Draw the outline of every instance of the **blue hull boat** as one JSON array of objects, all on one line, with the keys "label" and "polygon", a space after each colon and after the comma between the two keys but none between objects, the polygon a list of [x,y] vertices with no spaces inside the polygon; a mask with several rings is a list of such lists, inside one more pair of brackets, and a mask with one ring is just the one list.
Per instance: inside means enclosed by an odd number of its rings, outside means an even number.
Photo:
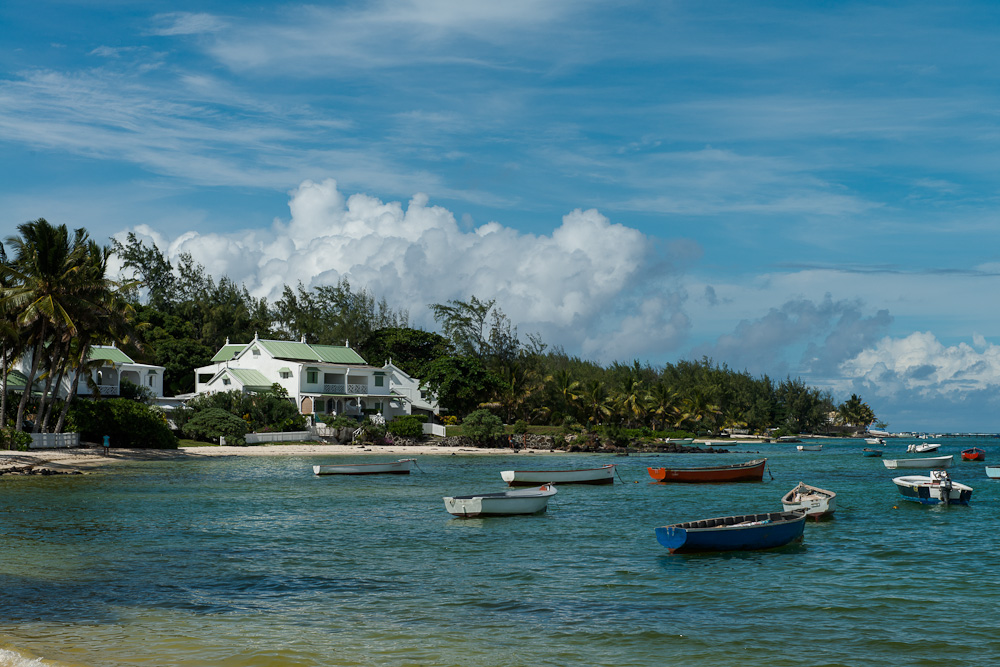
[{"label": "blue hull boat", "polygon": [[772,549],[802,540],[806,514],[803,510],[779,512],[713,518],[657,527],[655,532],[658,542],[672,553],[686,553]]}]

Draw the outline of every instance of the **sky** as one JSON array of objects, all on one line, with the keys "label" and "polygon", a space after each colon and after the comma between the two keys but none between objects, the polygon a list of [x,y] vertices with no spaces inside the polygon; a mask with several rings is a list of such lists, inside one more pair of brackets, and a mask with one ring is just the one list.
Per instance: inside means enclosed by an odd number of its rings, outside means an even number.
[{"label": "sky", "polygon": [[43,217],[106,241],[133,232],[174,258],[187,251],[213,274],[243,282],[255,296],[277,299],[284,285],[318,286],[344,278],[409,313],[411,325],[435,331],[428,303],[491,298],[526,333],[584,359],[659,364],[703,357],[757,375],[800,378],[842,400],[857,392],[893,430],[1000,432],[1000,316],[994,295],[1000,280],[1000,4],[981,2],[769,2],[508,0],[502,3],[425,0],[312,3],[7,0],[0,7],[0,234],[8,238],[22,222]]}]

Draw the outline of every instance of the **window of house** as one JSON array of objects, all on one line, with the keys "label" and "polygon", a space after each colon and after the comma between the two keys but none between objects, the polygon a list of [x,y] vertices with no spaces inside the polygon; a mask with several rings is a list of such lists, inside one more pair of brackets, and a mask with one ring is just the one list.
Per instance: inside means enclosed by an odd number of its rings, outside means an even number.
[{"label": "window of house", "polygon": [[229,386],[231,383],[229,378],[224,378],[223,380],[223,384]]},{"label": "window of house", "polygon": [[198,377],[198,382],[203,384],[208,382],[212,380],[213,375],[211,374],[199,374]]},{"label": "window of house", "polygon": [[318,379],[318,370],[308,370],[307,373],[307,381],[309,384],[313,384],[317,383]]},{"label": "window of house", "polygon": [[256,347],[252,349],[252,354],[254,358],[258,358],[260,355],[260,350]]},{"label": "window of house", "polygon": [[384,376],[379,375],[375,375],[375,386],[378,387],[383,387],[384,385]]},{"label": "window of house", "polygon": [[280,377],[283,379],[287,379],[291,377],[291,372],[289,371],[284,371],[280,372]]},{"label": "window of house", "polygon": [[150,375],[147,378],[148,386],[153,388],[154,384],[154,376]]}]

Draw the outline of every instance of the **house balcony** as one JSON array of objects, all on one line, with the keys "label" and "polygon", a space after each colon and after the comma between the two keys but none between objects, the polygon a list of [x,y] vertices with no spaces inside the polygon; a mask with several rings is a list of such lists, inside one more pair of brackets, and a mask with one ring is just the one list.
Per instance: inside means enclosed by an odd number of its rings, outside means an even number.
[{"label": "house balcony", "polygon": [[97,387],[98,391],[101,396],[115,396],[119,395],[119,387],[110,385],[98,385]]},{"label": "house balcony", "polygon": [[367,384],[361,384],[325,383],[323,386],[323,393],[332,394],[365,395],[369,394],[369,388]]}]

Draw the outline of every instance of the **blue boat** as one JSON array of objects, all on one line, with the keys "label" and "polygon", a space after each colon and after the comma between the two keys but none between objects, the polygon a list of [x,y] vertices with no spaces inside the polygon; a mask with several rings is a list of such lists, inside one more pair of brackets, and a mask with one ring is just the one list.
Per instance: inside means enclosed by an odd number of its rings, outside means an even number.
[{"label": "blue boat", "polygon": [[802,540],[806,514],[803,510],[722,517],[693,521],[658,527],[655,532],[658,542],[672,553],[685,553],[772,549]]}]

